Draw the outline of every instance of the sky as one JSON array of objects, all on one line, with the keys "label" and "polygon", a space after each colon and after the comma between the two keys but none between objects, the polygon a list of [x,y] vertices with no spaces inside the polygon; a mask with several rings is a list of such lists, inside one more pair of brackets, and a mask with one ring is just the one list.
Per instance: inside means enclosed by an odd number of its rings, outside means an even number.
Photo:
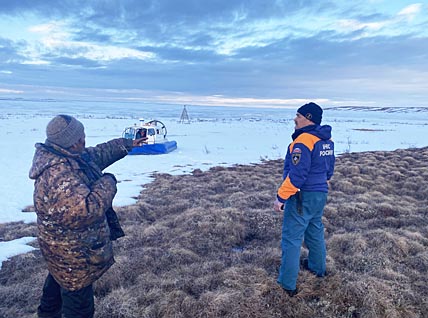
[{"label": "sky", "polygon": [[294,107],[310,100],[325,106],[428,106],[428,1],[392,0],[357,0],[353,1],[333,0],[127,0],[94,1],[88,0],[0,0],[0,98],[42,98],[88,100],[92,99],[127,100],[173,104]]}]

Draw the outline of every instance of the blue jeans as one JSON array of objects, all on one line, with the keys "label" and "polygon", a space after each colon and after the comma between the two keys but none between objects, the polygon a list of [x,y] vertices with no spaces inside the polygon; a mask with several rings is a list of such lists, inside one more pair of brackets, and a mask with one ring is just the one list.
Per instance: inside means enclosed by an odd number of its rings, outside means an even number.
[{"label": "blue jeans", "polygon": [[278,283],[284,288],[290,290],[296,289],[296,283],[300,265],[300,252],[303,240],[309,251],[308,258],[308,268],[318,276],[324,276],[326,268],[326,248],[324,238],[324,227],[322,221],[322,217],[327,198],[327,193],[321,192],[313,192],[301,191],[289,198],[285,203],[282,233],[282,240],[281,244],[282,250],[282,256],[278,279]]}]

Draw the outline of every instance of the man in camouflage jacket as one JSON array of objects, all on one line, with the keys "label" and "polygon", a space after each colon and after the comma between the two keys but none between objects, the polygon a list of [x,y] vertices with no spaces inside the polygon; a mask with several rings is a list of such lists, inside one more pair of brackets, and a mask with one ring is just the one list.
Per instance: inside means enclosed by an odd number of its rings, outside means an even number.
[{"label": "man in camouflage jacket", "polygon": [[[50,121],[46,129],[47,138],[44,144],[37,143],[29,178],[35,179],[34,204],[37,215],[39,246],[48,266],[49,274],[45,282],[38,312],[39,317],[75,317],[93,317],[94,305],[92,284],[106,272],[114,262],[111,239],[115,239],[114,226],[120,233],[121,229],[115,213],[112,209],[112,201],[117,191],[115,175],[101,172],[108,166],[127,155],[133,146],[132,140],[118,138],[93,147],[85,148],[85,137],[83,125],[73,117],[66,115],[58,115]],[[119,233],[119,237],[125,234]]]}]

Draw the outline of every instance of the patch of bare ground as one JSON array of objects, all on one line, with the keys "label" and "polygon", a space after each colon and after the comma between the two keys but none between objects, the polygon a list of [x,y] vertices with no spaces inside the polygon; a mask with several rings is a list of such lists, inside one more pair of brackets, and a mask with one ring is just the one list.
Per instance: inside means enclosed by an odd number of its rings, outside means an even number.
[{"label": "patch of bare ground", "polygon": [[[330,276],[320,279],[305,271],[300,271],[298,283],[301,292],[295,297],[289,298],[275,282],[281,254],[280,245],[282,215],[272,212],[272,203],[282,175],[283,160],[266,161],[259,164],[226,168],[217,167],[205,172],[196,169],[192,175],[174,176],[158,173],[153,183],[145,186],[136,205],[116,209],[128,235],[115,243],[116,263],[95,285],[96,305],[96,317],[298,317],[428,317],[428,287],[426,277],[428,269],[428,148],[381,152],[350,153],[342,155],[338,159],[324,218],[328,251],[327,268]],[[36,309],[46,271],[40,252],[34,251],[4,262],[0,275],[0,317],[31,317]],[[15,223],[0,226],[0,236],[3,240],[35,234],[35,225]],[[302,247],[302,256],[308,252]]]}]

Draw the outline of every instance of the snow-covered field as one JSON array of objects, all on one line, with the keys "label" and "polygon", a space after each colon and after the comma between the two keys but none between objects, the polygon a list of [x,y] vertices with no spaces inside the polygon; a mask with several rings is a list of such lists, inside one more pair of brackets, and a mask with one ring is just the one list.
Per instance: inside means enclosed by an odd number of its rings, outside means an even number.
[{"label": "snow-covered field", "polygon": [[[2,204],[1,223],[23,220],[27,222],[35,221],[35,213],[22,213],[21,210],[32,203],[33,182],[28,179],[28,172],[31,164],[35,142],[44,142],[46,125],[53,116],[62,113],[74,115],[85,125],[86,143],[90,146],[121,136],[123,129],[136,123],[140,118],[161,120],[167,126],[169,139],[178,141],[178,149],[170,154],[154,156],[128,156],[105,170],[114,173],[119,181],[118,192],[113,205],[123,205],[132,204],[144,185],[150,182],[152,172],[175,174],[186,174],[196,169],[207,170],[212,166],[255,163],[263,159],[275,159],[284,157],[287,146],[290,142],[294,126],[295,109],[245,108],[186,106],[190,121],[187,125],[179,122],[184,105],[150,105],[134,102],[125,103],[73,101],[32,101],[0,99],[0,167],[0,197]],[[350,108],[328,109],[324,111],[323,124],[330,124],[333,128],[333,137],[337,154],[350,151],[393,150],[399,148],[422,147],[428,144],[424,137],[428,135],[428,109],[422,108]],[[32,238],[24,238],[16,242],[0,242],[0,262],[15,253],[26,252],[30,246],[23,244]]]}]

